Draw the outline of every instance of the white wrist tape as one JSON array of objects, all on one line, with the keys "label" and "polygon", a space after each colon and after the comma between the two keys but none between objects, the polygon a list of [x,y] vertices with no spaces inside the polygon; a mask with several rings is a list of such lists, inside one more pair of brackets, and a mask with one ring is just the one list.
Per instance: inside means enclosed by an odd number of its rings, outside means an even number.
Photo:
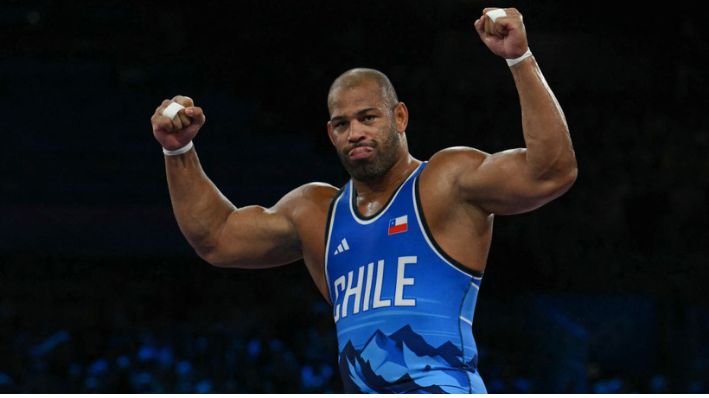
[{"label": "white wrist tape", "polygon": [[178,149],[174,150],[168,150],[164,147],[163,150],[164,155],[169,156],[174,156],[181,155],[187,152],[192,149],[194,145],[192,141],[189,142],[189,143],[182,147]]},{"label": "white wrist tape", "polygon": [[511,67],[516,64],[533,55],[530,49],[528,48],[526,52],[521,56],[517,58],[511,59],[506,59],[506,61],[509,67]]},{"label": "white wrist tape", "polygon": [[162,116],[163,115],[171,119],[174,119],[179,111],[183,109],[185,109],[185,107],[175,102],[171,102],[162,112]]},{"label": "white wrist tape", "polygon": [[498,18],[507,16],[506,12],[502,9],[497,9],[489,11],[485,14],[492,20],[493,24],[496,20]]}]

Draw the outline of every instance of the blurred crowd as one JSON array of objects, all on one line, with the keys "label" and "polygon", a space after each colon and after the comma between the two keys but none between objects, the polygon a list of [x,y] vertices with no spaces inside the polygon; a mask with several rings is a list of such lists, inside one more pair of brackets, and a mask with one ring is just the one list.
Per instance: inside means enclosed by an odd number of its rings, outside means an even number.
[{"label": "blurred crowd", "polygon": [[[111,331],[107,333],[79,331],[74,334],[64,330],[56,331],[38,342],[29,335],[20,334],[15,337],[13,347],[14,355],[4,358],[0,371],[0,393],[300,393],[342,393],[336,361],[336,348],[322,343],[332,341],[332,337],[315,328],[295,330],[291,341],[257,336],[241,336],[215,324],[208,330],[195,331],[193,326],[180,325],[169,331]],[[638,380],[599,369],[597,364],[587,364],[587,381],[580,380],[576,382],[586,384],[586,389],[580,389],[578,385],[569,385],[568,389],[556,392],[625,393],[670,393],[670,379],[661,372]],[[481,369],[488,391],[492,393],[543,393],[551,390],[530,375],[528,370],[504,366],[506,353],[489,351],[483,343],[481,347]],[[706,380],[693,380],[686,385],[673,387],[685,393],[706,393],[709,389]],[[89,356],[79,336],[101,341],[105,348],[99,353]]]},{"label": "blurred crowd", "polygon": [[[0,393],[332,393],[343,392],[337,364],[337,346],[330,308],[311,286],[306,270],[297,266],[261,271],[219,270],[193,260],[160,263],[144,259],[125,264],[98,259],[56,258],[35,259],[45,272],[41,277],[31,272],[27,257],[6,260],[0,274],[13,276],[14,285],[4,284],[0,305]],[[674,370],[660,359],[662,342],[654,337],[657,326],[657,309],[650,299],[587,297],[521,295],[509,301],[486,293],[481,297],[474,328],[479,350],[479,367],[489,392],[497,393],[574,392],[617,393],[708,392],[709,384],[700,376],[707,368],[705,341],[709,312],[699,309],[684,313],[688,327],[672,349],[680,352],[685,346],[694,353],[665,360],[671,363],[690,360]],[[626,361],[628,356],[637,356],[638,362]],[[263,294],[278,290],[278,295]]]},{"label": "blurred crowd", "polygon": [[[65,330],[55,331],[39,343],[31,344],[28,336],[20,334],[14,340],[15,355],[2,361],[11,360],[13,365],[0,371],[0,392],[31,393],[63,392],[88,393],[256,393],[338,392],[338,376],[333,366],[335,359],[324,345],[316,329],[294,331],[294,342],[287,343],[277,338],[268,339],[258,336],[246,338],[212,325],[211,331],[196,331],[183,325],[169,331],[112,331],[106,334],[86,336],[95,332],[79,331],[75,335]],[[100,340],[104,348],[93,355],[88,355],[80,338]]]}]

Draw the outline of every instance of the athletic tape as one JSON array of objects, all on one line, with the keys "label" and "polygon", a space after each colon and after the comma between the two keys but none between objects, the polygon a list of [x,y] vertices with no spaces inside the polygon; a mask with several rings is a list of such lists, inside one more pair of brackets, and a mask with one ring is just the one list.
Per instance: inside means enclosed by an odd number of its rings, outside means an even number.
[{"label": "athletic tape", "polygon": [[485,14],[491,19],[493,23],[497,20],[495,19],[502,17],[507,16],[506,12],[502,9],[497,9],[486,12],[488,13]]},{"label": "athletic tape", "polygon": [[511,59],[506,59],[506,61],[509,67],[511,67],[522,61],[527,58],[532,56],[532,53],[530,48],[528,47],[527,51],[521,56],[517,58]]},{"label": "athletic tape", "polygon": [[181,155],[187,152],[193,148],[193,143],[191,140],[189,143],[181,148],[179,148],[175,150],[168,150],[164,148],[163,149],[163,153],[167,156],[174,156]]},{"label": "athletic tape", "polygon": [[179,111],[183,109],[185,109],[185,107],[175,102],[171,102],[162,112],[162,116],[163,115],[171,119],[174,119]]}]

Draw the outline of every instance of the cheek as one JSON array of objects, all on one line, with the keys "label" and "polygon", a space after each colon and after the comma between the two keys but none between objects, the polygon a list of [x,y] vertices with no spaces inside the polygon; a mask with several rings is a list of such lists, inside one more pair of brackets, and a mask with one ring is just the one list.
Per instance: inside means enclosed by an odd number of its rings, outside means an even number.
[{"label": "cheek", "polygon": [[333,146],[337,147],[337,137],[335,133],[330,129],[328,129],[328,133],[327,134],[329,139]]},{"label": "cheek", "polygon": [[332,144],[336,151],[341,152],[347,145],[347,139],[342,137],[342,135],[332,135],[330,136]]}]

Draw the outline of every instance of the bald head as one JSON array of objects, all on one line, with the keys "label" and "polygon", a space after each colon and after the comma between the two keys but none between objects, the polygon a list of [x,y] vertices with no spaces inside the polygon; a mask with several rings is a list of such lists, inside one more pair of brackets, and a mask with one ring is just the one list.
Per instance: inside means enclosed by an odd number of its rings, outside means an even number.
[{"label": "bald head", "polygon": [[399,101],[394,88],[387,76],[378,70],[366,68],[356,68],[347,71],[334,80],[329,90],[327,102],[329,111],[332,112],[334,101],[334,97],[337,92],[369,83],[376,83],[380,90],[382,98],[389,109],[392,109]]}]

